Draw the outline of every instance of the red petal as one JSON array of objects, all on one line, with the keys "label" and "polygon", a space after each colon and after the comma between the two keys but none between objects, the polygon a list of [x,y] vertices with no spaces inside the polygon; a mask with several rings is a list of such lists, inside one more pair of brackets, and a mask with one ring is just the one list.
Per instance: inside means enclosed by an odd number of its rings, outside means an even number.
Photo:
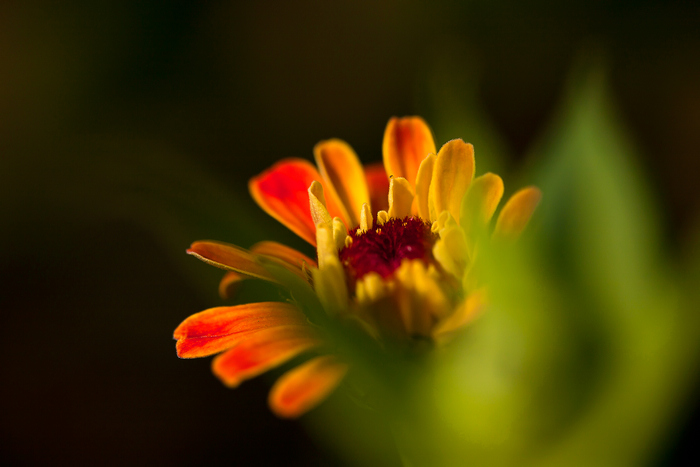
[{"label": "red petal", "polygon": [[213,371],[227,386],[234,387],[245,381],[279,365],[303,352],[319,346],[323,343],[314,328],[308,325],[294,325],[266,329],[253,334],[239,344],[214,359],[212,366]]},{"label": "red petal", "polygon": [[[310,213],[308,189],[313,181],[322,183],[322,178],[314,166],[306,160],[298,159],[285,159],[275,164],[271,168],[250,180],[249,189],[252,196],[262,209],[312,245],[316,245],[315,232],[315,225]],[[329,190],[325,190],[328,211],[333,216],[341,216],[338,204],[330,195]]]},{"label": "red petal", "polygon": [[182,358],[194,358],[208,356],[225,350],[237,344],[245,337],[259,331],[274,327],[305,323],[306,319],[302,312],[291,304],[277,302],[262,302],[229,307],[222,307],[212,308],[190,316],[178,326],[174,333],[174,338],[178,340],[176,347],[178,356]]}]

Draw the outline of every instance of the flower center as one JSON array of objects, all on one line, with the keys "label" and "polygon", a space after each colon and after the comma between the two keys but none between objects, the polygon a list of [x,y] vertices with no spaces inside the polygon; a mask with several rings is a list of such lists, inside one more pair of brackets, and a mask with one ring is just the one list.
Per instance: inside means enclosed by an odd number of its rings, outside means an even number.
[{"label": "flower center", "polygon": [[349,232],[352,242],[349,246],[344,248],[339,252],[339,256],[351,283],[354,287],[355,282],[366,274],[373,271],[385,278],[391,275],[401,264],[404,259],[422,259],[426,264],[434,261],[432,247],[438,238],[437,234],[432,233],[430,224],[417,217],[407,217],[402,219],[392,218],[382,225],[363,232],[358,228]]}]

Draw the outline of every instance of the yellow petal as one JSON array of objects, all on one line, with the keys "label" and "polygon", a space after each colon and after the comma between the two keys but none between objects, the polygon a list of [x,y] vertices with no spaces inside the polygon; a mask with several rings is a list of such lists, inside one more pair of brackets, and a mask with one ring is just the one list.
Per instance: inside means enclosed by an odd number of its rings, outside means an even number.
[{"label": "yellow petal", "polygon": [[526,226],[539,202],[542,195],[539,189],[531,186],[522,189],[515,193],[508,201],[500,212],[494,231],[493,237],[501,239],[513,239],[520,235]]},{"label": "yellow petal", "polygon": [[341,140],[333,139],[319,142],[314,148],[314,156],[322,177],[326,180],[328,188],[334,191],[340,201],[341,207],[350,226],[354,227],[359,224],[358,214],[362,205],[370,201],[368,188],[364,170],[356,154],[348,144]]},{"label": "yellow petal", "polygon": [[439,232],[440,237],[433,247],[433,255],[441,267],[461,281],[463,275],[469,262],[469,250],[466,236],[462,228],[450,217]]},{"label": "yellow petal", "polygon": [[409,117],[399,118],[394,117],[389,120],[386,128],[383,143],[383,155],[384,165],[388,176],[401,177],[406,178],[411,185],[415,184],[416,176],[420,163],[428,154],[436,152],[435,144],[430,129],[423,119],[419,117]]},{"label": "yellow petal", "polygon": [[331,226],[320,224],[317,228],[317,251],[319,268],[311,270],[314,281],[314,287],[325,309],[330,313],[337,313],[343,310],[347,307],[348,295],[344,270],[338,256],[338,251]]},{"label": "yellow petal", "polygon": [[442,338],[456,330],[465,326],[475,318],[486,303],[486,295],[485,290],[481,289],[470,294],[462,304],[455,308],[454,312],[437,323],[433,330],[433,336],[436,338]]},{"label": "yellow petal", "polygon": [[437,157],[435,154],[430,154],[422,161],[418,170],[415,186],[415,193],[417,209],[419,217],[426,220],[430,219],[429,202],[429,192],[433,171],[435,161]]},{"label": "yellow petal", "polygon": [[344,268],[337,257],[328,257],[319,268],[311,271],[314,281],[314,288],[325,310],[330,314],[338,314],[346,311],[348,304],[348,294]]},{"label": "yellow petal", "polygon": [[473,146],[459,139],[455,139],[446,143],[440,150],[435,161],[429,192],[429,199],[430,219],[434,222],[443,210],[448,210],[458,224],[462,199],[473,179],[475,167]]},{"label": "yellow petal", "polygon": [[460,224],[465,230],[465,232],[469,232],[473,226],[485,226],[493,215],[503,194],[504,188],[502,180],[498,175],[491,173],[487,173],[474,179],[469,188],[461,206]]},{"label": "yellow petal", "polygon": [[317,252],[319,268],[324,268],[326,261],[330,258],[334,258],[338,259],[338,252],[333,235],[333,228],[329,225],[323,224],[319,224],[316,229]]},{"label": "yellow petal", "polygon": [[336,357],[328,355],[315,358],[289,371],[279,378],[271,390],[269,397],[269,406],[276,415],[285,418],[295,418],[307,412],[315,407],[321,402],[336,388],[347,372],[348,368],[347,364],[339,361]]},{"label": "yellow petal", "polygon": [[345,225],[342,220],[338,217],[333,219],[332,226],[332,233],[335,245],[337,250],[342,249],[345,245],[348,237],[347,233],[347,229]]},{"label": "yellow petal", "polygon": [[377,273],[373,271],[366,274],[356,282],[356,294],[358,302],[365,305],[379,300],[383,298],[388,294],[388,283]]},{"label": "yellow petal", "polygon": [[414,196],[409,182],[404,178],[398,177],[394,177],[390,180],[389,199],[389,209],[388,214],[389,218],[403,218],[411,214],[411,207]]},{"label": "yellow petal", "polygon": [[313,181],[308,189],[309,200],[311,215],[314,223],[317,228],[319,224],[332,225],[332,220],[326,208],[326,203],[322,186],[318,181]]},{"label": "yellow petal", "polygon": [[408,336],[429,336],[435,319],[444,316],[450,307],[448,298],[440,283],[430,272],[429,268],[421,260],[405,260],[395,272],[397,291],[395,295],[397,303]]}]

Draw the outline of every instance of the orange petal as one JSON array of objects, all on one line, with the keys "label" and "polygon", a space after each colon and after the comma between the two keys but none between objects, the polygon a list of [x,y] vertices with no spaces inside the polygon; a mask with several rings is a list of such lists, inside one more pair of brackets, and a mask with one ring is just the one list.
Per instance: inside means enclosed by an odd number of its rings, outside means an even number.
[{"label": "orange petal", "polygon": [[498,218],[493,235],[494,238],[503,238],[514,239],[523,231],[531,217],[542,196],[541,192],[538,188],[530,186],[522,189],[515,193],[507,202],[501,211]]},{"label": "orange petal", "polygon": [[383,159],[386,171],[389,176],[406,178],[412,186],[414,186],[419,166],[428,154],[437,152],[430,128],[421,117],[410,117],[398,118],[394,117],[389,120],[385,131],[383,143]]},{"label": "orange petal", "polygon": [[316,261],[313,260],[299,251],[277,242],[271,241],[262,241],[253,245],[250,250],[255,253],[274,257],[284,261],[293,266],[301,268],[304,263],[312,267],[317,267]]},{"label": "orange petal", "polygon": [[315,358],[289,371],[277,380],[271,391],[268,399],[270,407],[275,414],[284,418],[295,418],[309,411],[325,399],[338,385],[347,372],[348,366],[333,356],[328,355]]},{"label": "orange petal", "polygon": [[222,351],[234,346],[246,336],[259,331],[270,328],[295,324],[300,325],[306,322],[306,317],[300,310],[291,304],[278,302],[263,302],[227,307],[220,307],[212,308],[190,316],[179,325],[174,333],[174,338],[178,340],[176,347],[179,358],[194,358],[208,356]]},{"label": "orange petal", "polygon": [[370,201],[366,178],[361,164],[354,150],[344,141],[337,139],[332,139],[319,142],[314,148],[315,159],[329,190],[333,192],[340,202],[340,206],[343,211],[346,222],[351,228],[359,225],[359,216],[362,205]]},{"label": "orange petal", "polygon": [[245,380],[249,379],[279,365],[303,352],[319,346],[323,343],[313,327],[306,325],[292,325],[271,328],[262,330],[253,334],[234,347],[214,359],[212,363],[213,372],[229,387],[235,387]]},{"label": "orange petal", "polygon": [[217,267],[260,279],[276,282],[274,278],[260,265],[255,260],[255,255],[249,251],[233,245],[222,242],[210,241],[198,241],[193,243],[186,252],[207,263]]},{"label": "orange petal", "polygon": [[[306,160],[300,159],[285,159],[275,164],[271,168],[250,180],[249,185],[249,190],[252,196],[259,206],[269,214],[305,240],[315,246],[315,226],[310,213],[308,194],[307,190],[313,181],[321,182],[322,178],[314,166]],[[328,208],[332,216],[339,216],[341,213],[337,202],[330,196]]]},{"label": "orange petal", "polygon": [[224,299],[228,299],[233,298],[237,291],[239,283],[244,280],[249,278],[249,277],[233,271],[228,271],[221,280],[219,284],[219,293],[220,297]]},{"label": "orange petal", "polygon": [[376,217],[376,213],[381,210],[388,211],[389,178],[382,163],[376,163],[365,166],[365,175],[369,191],[370,201],[370,205],[372,210],[372,214]]}]

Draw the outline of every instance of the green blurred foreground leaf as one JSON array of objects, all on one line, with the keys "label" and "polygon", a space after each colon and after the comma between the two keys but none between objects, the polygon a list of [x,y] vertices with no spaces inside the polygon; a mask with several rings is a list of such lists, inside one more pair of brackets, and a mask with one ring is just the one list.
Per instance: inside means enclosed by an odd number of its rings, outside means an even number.
[{"label": "green blurred foreground leaf", "polygon": [[[538,155],[544,162],[537,182],[545,194],[535,235],[509,254],[490,252],[489,281],[493,286],[494,306],[475,327],[452,362],[445,367],[443,377],[463,379],[461,394],[457,385],[444,384],[451,391],[443,413],[447,417],[457,412],[465,417],[454,421],[457,438],[468,443],[455,454],[491,465],[638,465],[652,462],[687,389],[697,347],[697,319],[680,307],[679,293],[666,264],[661,262],[656,210],[635,164],[634,152],[612,110],[602,75],[595,69],[574,80],[559,119],[551,129]],[[448,410],[451,404],[463,410]]]},{"label": "green blurred foreground leaf", "polygon": [[614,112],[601,71],[593,69],[575,76],[559,114],[536,153],[542,163],[534,177],[545,197],[527,234],[516,246],[493,245],[480,251],[485,282],[489,284],[492,306],[453,345],[414,375],[414,385],[401,394],[403,410],[392,414],[399,448],[407,465],[653,465],[689,391],[698,354],[698,320],[690,298],[684,298],[676,273],[664,262],[660,243],[658,211],[635,164],[636,154]]}]

